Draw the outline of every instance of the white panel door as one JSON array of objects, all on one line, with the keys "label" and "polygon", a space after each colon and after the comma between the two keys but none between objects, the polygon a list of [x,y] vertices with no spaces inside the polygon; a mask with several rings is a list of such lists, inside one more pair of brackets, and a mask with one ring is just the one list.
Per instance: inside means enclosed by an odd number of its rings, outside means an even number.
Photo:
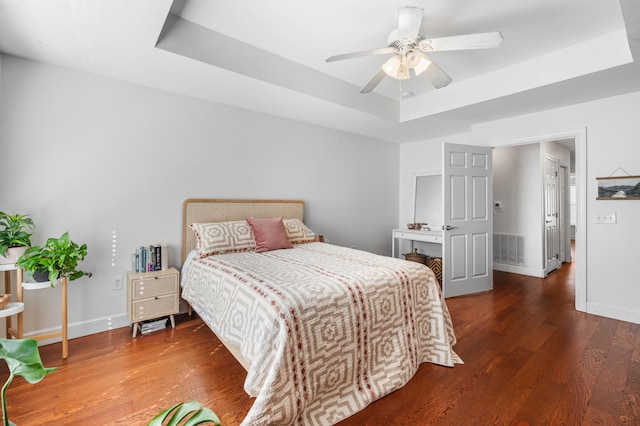
[{"label": "white panel door", "polygon": [[492,234],[493,230],[492,155],[490,147],[470,146],[444,143],[443,148],[443,208],[444,212],[443,241],[443,287],[445,297],[481,292],[493,289],[492,249],[493,241]]},{"label": "white panel door", "polygon": [[558,220],[559,216],[558,207],[558,163],[556,159],[546,156],[544,166],[544,197],[545,203],[544,207],[545,211],[545,263],[546,275],[555,270],[560,266],[559,255],[560,235],[558,227]]}]

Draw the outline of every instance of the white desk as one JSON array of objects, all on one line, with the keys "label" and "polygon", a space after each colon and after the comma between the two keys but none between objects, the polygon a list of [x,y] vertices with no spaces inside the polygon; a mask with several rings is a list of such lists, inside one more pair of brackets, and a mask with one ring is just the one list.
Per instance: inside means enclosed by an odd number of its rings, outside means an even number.
[{"label": "white desk", "polygon": [[434,231],[410,230],[394,229],[392,232],[392,257],[395,257],[395,250],[396,240],[408,240],[412,241],[412,245],[411,252],[413,251],[413,242],[415,241],[431,243],[438,244],[442,245],[443,239],[442,231]]}]

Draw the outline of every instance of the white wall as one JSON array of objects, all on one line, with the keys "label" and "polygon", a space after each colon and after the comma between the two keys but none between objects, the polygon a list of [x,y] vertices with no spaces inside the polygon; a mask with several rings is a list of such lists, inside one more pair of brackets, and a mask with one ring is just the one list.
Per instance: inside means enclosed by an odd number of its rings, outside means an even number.
[{"label": "white wall", "polygon": [[[586,235],[577,236],[586,240],[585,258],[577,258],[577,268],[586,267],[586,308],[587,312],[624,320],[640,323],[640,277],[636,272],[638,238],[640,234],[640,201],[596,201],[597,191],[596,177],[608,176],[620,167],[634,175],[640,174],[638,134],[640,134],[640,121],[637,117],[637,112],[640,108],[640,92],[619,96],[478,125],[473,127],[472,134],[475,143],[495,146],[510,145],[515,141],[536,136],[541,140],[547,135],[567,132],[586,128],[586,215]],[[597,225],[592,222],[595,212],[617,212],[619,222],[615,225]]]},{"label": "white wall", "polygon": [[525,266],[517,266],[498,264],[494,265],[494,269],[539,277],[544,277],[546,264],[544,257],[544,237],[543,226],[544,222],[543,187],[543,160],[547,154],[557,159],[559,166],[569,167],[570,156],[567,149],[554,142],[545,142],[495,148],[493,152],[493,179],[494,201],[502,202],[502,208],[494,208],[494,233],[525,235]]},{"label": "white wall", "polygon": [[[585,257],[576,259],[578,268],[584,267],[586,284],[585,295],[587,312],[640,324],[640,276],[636,271],[638,239],[640,235],[640,201],[608,201],[596,200],[597,192],[596,177],[608,176],[620,167],[633,175],[640,175],[640,145],[638,139],[640,128],[637,112],[640,108],[640,92],[633,93],[512,118],[474,125],[468,134],[456,135],[401,145],[400,150],[399,227],[408,221],[411,203],[411,172],[433,168],[441,161],[441,143],[446,142],[491,146],[510,146],[525,140],[536,141],[549,140],[549,135],[570,134],[586,129],[586,177],[586,235],[577,236],[586,242]],[[614,225],[595,225],[592,217],[599,212],[617,212],[618,223]]]},{"label": "white wall", "polygon": [[[181,237],[182,203],[186,198],[201,197],[211,198],[302,199],[306,202],[306,221],[313,230],[324,235],[333,243],[390,255],[389,230],[398,223],[398,145],[236,109],[58,67],[2,55],[0,113],[1,179],[4,184],[0,197],[0,211],[31,214],[37,226],[32,243],[42,245],[47,238],[68,231],[75,242],[88,244],[88,256],[82,266],[95,276],[71,282],[69,293],[70,337],[74,337],[128,324],[125,291],[112,291],[112,276],[126,276],[134,246],[165,240],[170,246],[171,263],[177,267]],[[28,291],[25,313],[26,334],[59,325],[60,289]],[[111,253],[115,233],[116,254]]]},{"label": "white wall", "polygon": [[494,208],[494,233],[503,234],[523,235],[525,239],[525,265],[521,267],[495,265],[496,269],[541,277],[544,276],[542,218],[542,190],[540,152],[540,144],[529,144],[518,146],[498,148],[493,150],[493,180],[494,202],[502,202],[502,208]]}]

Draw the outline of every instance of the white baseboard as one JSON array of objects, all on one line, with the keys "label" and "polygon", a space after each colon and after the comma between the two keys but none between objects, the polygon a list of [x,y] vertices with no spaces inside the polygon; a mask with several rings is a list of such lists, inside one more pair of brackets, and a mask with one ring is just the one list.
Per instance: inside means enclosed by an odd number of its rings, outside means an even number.
[{"label": "white baseboard", "polygon": [[544,270],[539,270],[531,268],[517,266],[498,263],[493,263],[493,269],[498,271],[518,274],[536,277],[539,278],[545,278]]},{"label": "white baseboard", "polygon": [[612,306],[589,302],[587,302],[587,306],[586,313],[592,314],[623,321],[640,324],[640,311],[636,310],[624,309]]},{"label": "white baseboard", "polygon": [[[118,314],[113,316],[93,319],[89,321],[68,324],[68,338],[71,339],[98,333],[118,328],[130,326],[130,323],[127,314]],[[37,330],[29,332],[24,335],[25,338],[60,331],[59,327],[53,328]],[[39,345],[45,345],[62,341],[60,337],[55,338],[39,340]]]},{"label": "white baseboard", "polygon": [[[131,326],[127,313],[123,313],[108,317],[98,318],[75,323],[68,324],[68,338],[71,339],[95,334],[114,329]],[[24,339],[33,336],[57,332],[61,329],[55,327],[51,328],[32,331],[24,334]],[[40,340],[39,343],[41,346],[62,341],[60,337]],[[179,314],[188,313],[188,304],[180,298]]]}]

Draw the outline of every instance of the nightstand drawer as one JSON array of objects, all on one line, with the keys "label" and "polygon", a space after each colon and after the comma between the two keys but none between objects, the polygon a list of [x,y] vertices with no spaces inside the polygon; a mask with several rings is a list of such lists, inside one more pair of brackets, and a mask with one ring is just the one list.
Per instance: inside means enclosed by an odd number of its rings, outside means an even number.
[{"label": "nightstand drawer", "polygon": [[169,294],[150,298],[137,300],[133,302],[132,311],[132,316],[131,321],[136,322],[152,318],[156,318],[165,315],[169,315],[178,313],[179,307],[178,308],[179,300],[177,293]]},{"label": "nightstand drawer", "polygon": [[135,279],[132,281],[133,289],[133,293],[132,295],[134,301],[142,298],[147,298],[161,295],[165,295],[169,293],[176,293],[178,290],[178,280],[176,275],[166,275],[162,276],[153,276]]}]

